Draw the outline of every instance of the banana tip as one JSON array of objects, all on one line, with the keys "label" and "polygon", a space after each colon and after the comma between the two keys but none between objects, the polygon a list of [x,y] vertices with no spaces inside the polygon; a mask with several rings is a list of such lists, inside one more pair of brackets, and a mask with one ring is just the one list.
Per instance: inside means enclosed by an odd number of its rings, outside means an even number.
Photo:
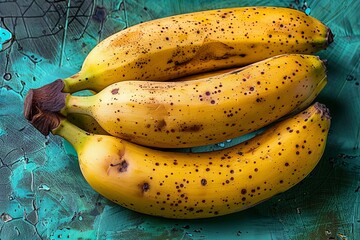
[{"label": "banana tip", "polygon": [[323,59],[321,60],[325,67],[329,66],[328,65],[328,60],[327,59]]},{"label": "banana tip", "polygon": [[329,110],[326,106],[327,105],[318,102],[317,101],[314,105],[318,112],[320,113],[321,117],[323,117],[327,119],[331,119],[330,111]]},{"label": "banana tip", "polygon": [[327,46],[329,46],[334,40],[335,35],[333,34],[330,28],[328,28],[327,33],[327,37],[326,35],[327,41]]}]

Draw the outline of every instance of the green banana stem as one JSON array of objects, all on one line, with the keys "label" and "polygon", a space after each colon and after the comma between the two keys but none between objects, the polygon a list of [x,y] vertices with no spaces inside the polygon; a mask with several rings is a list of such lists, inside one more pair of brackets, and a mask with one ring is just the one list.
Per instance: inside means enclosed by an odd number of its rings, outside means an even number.
[{"label": "green banana stem", "polygon": [[61,118],[58,126],[50,130],[54,135],[58,135],[62,137],[68,141],[75,149],[77,153],[79,153],[84,145],[84,142],[86,142],[92,134],[89,133],[83,130],[71,123],[67,120],[65,118]]},{"label": "green banana stem", "polygon": [[65,98],[65,103],[63,108],[59,110],[60,113],[65,116],[72,113],[78,113],[88,115],[90,114],[93,101],[92,100],[92,99],[96,99],[92,96],[76,96],[69,94],[67,94]]}]

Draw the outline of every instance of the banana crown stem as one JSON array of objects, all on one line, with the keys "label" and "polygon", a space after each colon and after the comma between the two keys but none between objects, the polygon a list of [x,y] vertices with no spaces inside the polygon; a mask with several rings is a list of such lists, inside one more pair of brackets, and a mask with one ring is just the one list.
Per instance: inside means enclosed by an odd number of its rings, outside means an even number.
[{"label": "banana crown stem", "polygon": [[60,121],[59,117],[57,114],[65,105],[65,99],[68,94],[62,92],[64,86],[64,82],[60,79],[37,89],[30,89],[25,99],[24,104],[24,115],[27,120],[44,135],[48,135],[52,129],[58,125]]}]

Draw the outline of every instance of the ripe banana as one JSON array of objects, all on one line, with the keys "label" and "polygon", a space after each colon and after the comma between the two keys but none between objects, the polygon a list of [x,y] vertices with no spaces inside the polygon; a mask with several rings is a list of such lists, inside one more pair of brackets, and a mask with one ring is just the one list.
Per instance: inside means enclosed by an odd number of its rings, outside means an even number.
[{"label": "ripe banana", "polygon": [[266,7],[246,7],[204,11],[179,15],[150,21],[130,27],[111,36],[99,43],[88,55],[84,61],[82,68],[78,73],[64,80],[64,92],[70,93],[86,89],[98,92],[113,83],[125,80],[136,80],[163,81],[185,76],[217,69],[236,67],[247,65],[276,55],[288,53],[296,53],[311,54],[327,47],[333,40],[333,35],[328,27],[316,19],[300,11],[288,8]]},{"label": "ripe banana", "polygon": [[82,129],[86,131],[91,133],[98,134],[107,135],[108,133],[99,125],[97,121],[90,116],[89,115],[81,114],[69,114],[67,117],[68,121]]},{"label": "ripe banana", "polygon": [[110,134],[141,145],[166,148],[192,147],[221,142],[228,139],[235,138],[260,128],[292,112],[301,110],[308,106],[327,83],[326,69],[322,61],[317,57],[312,55],[286,54],[261,61],[232,72],[204,79],[181,82],[122,81],[109,86],[94,96],[75,96],[64,93],[49,95],[52,101],[63,102],[60,111],[65,116],[70,113],[78,113],[90,115],[99,123],[102,128]]},{"label": "ripe banana", "polygon": [[201,79],[208,78],[223,74],[228,73],[230,73],[234,71],[240,71],[241,68],[226,68],[228,69],[223,69],[211,71],[205,72],[200,73],[186,76],[170,80],[173,81],[191,81]]},{"label": "ripe banana", "polygon": [[[110,200],[132,210],[142,213],[170,218],[204,218],[228,214],[246,209],[289,189],[307,176],[317,164],[323,154],[330,125],[330,118],[328,110],[323,104],[315,103],[302,112],[274,125],[252,139],[230,148],[217,151],[200,153],[187,153],[160,151],[140,146],[112,136],[89,134],[73,125],[64,119],[52,121],[52,133],[63,137],[73,145],[77,152],[81,171],[87,182],[99,193]],[[35,116],[33,123],[35,127],[40,117]]]},{"label": "ripe banana", "polygon": [[[81,114],[73,113],[75,114],[71,114],[67,115],[67,119],[72,123],[77,126],[86,131],[95,134],[104,134],[108,135],[108,134],[97,122],[94,118],[90,116],[85,114]],[[190,81],[198,79],[207,78],[226,73],[228,73],[237,69],[239,68],[233,68],[231,69],[225,69],[207,72],[188,76],[175,79],[173,80],[176,81]],[[315,92],[321,92],[321,89],[319,89],[319,90]]]}]

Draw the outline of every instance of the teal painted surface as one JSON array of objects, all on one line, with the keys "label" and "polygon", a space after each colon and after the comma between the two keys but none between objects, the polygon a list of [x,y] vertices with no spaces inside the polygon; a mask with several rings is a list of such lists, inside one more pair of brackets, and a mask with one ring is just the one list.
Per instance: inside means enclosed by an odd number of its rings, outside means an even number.
[{"label": "teal painted surface", "polygon": [[[290,190],[248,210],[223,217],[201,220],[183,221],[162,219],[139,214],[120,207],[104,199],[91,189],[81,175],[74,152],[61,138],[52,136],[46,138],[25,121],[22,114],[24,96],[30,88],[37,88],[58,78],[66,77],[78,71],[88,52],[102,39],[122,29],[140,22],[175,14],[217,8],[256,5],[269,5],[269,1],[201,0],[158,1],[146,0],[108,1],[10,1],[0,1],[0,33],[5,32],[6,37],[0,38],[0,147],[0,239],[192,239],[360,239],[360,70],[359,66],[360,50],[359,0],[331,1],[307,1],[307,6],[302,2],[280,0],[270,2],[276,6],[292,6],[308,12],[328,25],[335,34],[335,41],[330,48],[318,54],[323,58],[328,59],[329,83],[318,99],[329,107],[333,116],[332,127],[325,154],[316,169],[302,182]],[[224,147],[237,143],[239,139],[206,148],[206,150]]]},{"label": "teal painted surface", "polygon": [[4,45],[10,41],[12,37],[12,33],[7,30],[3,28],[0,28],[0,51],[4,49],[5,48]]}]

